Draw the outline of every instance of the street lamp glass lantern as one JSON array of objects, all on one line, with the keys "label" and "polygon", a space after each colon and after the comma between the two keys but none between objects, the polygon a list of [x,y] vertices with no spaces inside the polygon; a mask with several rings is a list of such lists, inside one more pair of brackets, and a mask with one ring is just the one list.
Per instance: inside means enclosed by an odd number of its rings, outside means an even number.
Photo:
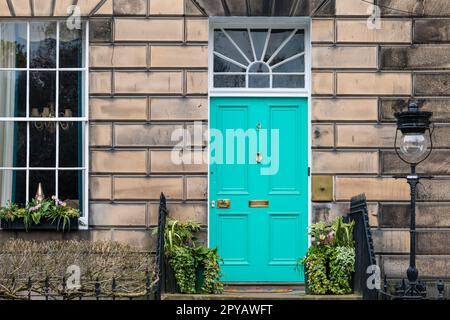
[{"label": "street lamp glass lantern", "polygon": [[407,162],[412,163],[417,163],[427,154],[428,150],[429,141],[428,136],[424,133],[402,133],[400,140],[399,146],[400,152],[404,158],[408,160]]},{"label": "street lamp glass lantern", "polygon": [[[410,101],[407,111],[394,113],[397,120],[397,130],[395,140],[395,150],[400,159],[409,164],[417,164],[425,160],[431,152],[433,147],[430,126],[431,124],[430,119],[433,113],[419,110],[415,101]],[[398,134],[400,130],[400,137],[398,140]]]}]

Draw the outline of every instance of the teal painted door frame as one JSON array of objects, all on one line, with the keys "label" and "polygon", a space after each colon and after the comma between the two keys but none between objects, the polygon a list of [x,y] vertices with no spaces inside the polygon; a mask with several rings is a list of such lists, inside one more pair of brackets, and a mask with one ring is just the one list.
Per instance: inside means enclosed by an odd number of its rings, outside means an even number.
[{"label": "teal painted door frame", "polygon": [[[209,247],[218,247],[223,260],[222,269],[222,280],[226,282],[304,282],[304,275],[302,269],[297,267],[297,261],[305,255],[308,247],[309,183],[308,170],[309,142],[308,98],[260,97],[255,98],[219,97],[210,97],[210,125],[209,206]],[[230,201],[229,208],[220,208],[220,200]],[[267,205],[257,202],[253,200],[267,201]]]}]

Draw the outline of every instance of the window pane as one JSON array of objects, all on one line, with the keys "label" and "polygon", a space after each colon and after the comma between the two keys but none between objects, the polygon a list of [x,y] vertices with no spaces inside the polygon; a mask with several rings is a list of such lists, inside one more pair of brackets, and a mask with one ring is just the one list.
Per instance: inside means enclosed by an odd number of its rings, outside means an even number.
[{"label": "window pane", "polygon": [[286,39],[290,36],[289,35],[294,31],[290,29],[275,29],[271,31],[270,37],[267,49],[265,55],[264,61],[268,61],[275,51],[278,49],[285,39]]},{"label": "window pane", "polygon": [[59,117],[80,117],[84,115],[82,113],[83,109],[83,71],[64,71],[60,72],[59,83]]},{"label": "window pane", "polygon": [[250,61],[254,61],[254,57],[249,37],[248,32],[246,29],[228,29],[224,30],[226,31],[236,44],[247,57]]},{"label": "window pane", "polygon": [[214,87],[219,88],[228,88],[226,87],[232,88],[241,87],[245,87],[245,75],[214,75]]},{"label": "window pane", "polygon": [[305,86],[304,76],[302,75],[273,75],[273,88],[304,88]]},{"label": "window pane", "polygon": [[304,56],[297,58],[290,61],[286,62],[275,68],[273,68],[273,72],[304,72],[305,69],[304,64]]},{"label": "window pane", "polygon": [[54,117],[55,115],[56,74],[56,72],[50,71],[30,71],[30,117]]},{"label": "window pane", "polygon": [[280,51],[271,62],[271,65],[274,65],[278,63],[299,53],[304,52],[304,31],[302,30],[298,30],[294,36],[289,41]]},{"label": "window pane", "polygon": [[267,31],[269,30],[263,29],[253,29],[252,31],[251,29],[251,34],[257,58],[257,61],[261,59],[265,44],[267,36]]},{"label": "window pane", "polygon": [[60,122],[59,137],[59,167],[82,167],[83,161],[82,160],[83,152],[82,145],[83,129],[83,123],[79,122]]},{"label": "window pane", "polygon": [[5,206],[9,203],[16,203],[20,205],[25,205],[26,201],[26,170],[0,170],[0,202],[1,206]]},{"label": "window pane", "polygon": [[0,167],[26,167],[26,122],[0,122]]},{"label": "window pane", "polygon": [[55,167],[56,163],[55,158],[56,160],[55,148],[56,150],[56,122],[48,122],[40,121],[38,122],[30,122],[30,167]]},{"label": "window pane", "polygon": [[251,65],[249,69],[249,72],[258,73],[269,73],[270,71],[270,70],[267,64],[263,63],[255,63]]},{"label": "window pane", "polygon": [[30,68],[56,68],[56,22],[30,22]]},{"label": "window pane", "polygon": [[27,24],[25,23],[6,22],[2,22],[0,25],[0,68],[26,68],[27,47]]},{"label": "window pane", "polygon": [[60,58],[59,63],[61,68],[80,68],[84,67],[83,58],[83,49],[84,43],[83,34],[83,29],[84,25],[82,24],[82,29],[75,29],[71,30],[67,28],[67,23],[63,21],[60,25]]},{"label": "window pane", "polygon": [[251,88],[266,88],[270,87],[270,76],[268,75],[249,75],[249,83],[248,87]]},{"label": "window pane", "polygon": [[69,171],[59,171],[58,176],[58,182],[59,194],[58,196],[61,200],[66,201],[69,206],[80,209],[83,207],[82,199],[83,191],[83,170],[71,170]]},{"label": "window pane", "polygon": [[246,69],[240,67],[236,65],[217,56],[214,56],[214,72],[246,72]]},{"label": "window pane", "polygon": [[225,33],[220,30],[215,30],[214,35],[214,51],[218,52],[233,60],[238,62],[246,66],[248,63],[244,57],[236,48],[230,41],[226,36]]},{"label": "window pane", "polygon": [[45,170],[31,170],[29,174],[29,201],[35,197],[38,188],[38,184],[41,183],[45,198],[51,198],[55,193],[55,171]]},{"label": "window pane", "polygon": [[26,71],[0,71],[0,117],[26,117]]}]

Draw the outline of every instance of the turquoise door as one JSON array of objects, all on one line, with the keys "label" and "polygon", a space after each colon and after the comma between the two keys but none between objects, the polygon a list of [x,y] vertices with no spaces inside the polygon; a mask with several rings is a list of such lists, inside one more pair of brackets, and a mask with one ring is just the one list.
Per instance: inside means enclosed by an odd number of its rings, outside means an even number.
[{"label": "turquoise door", "polygon": [[223,260],[222,269],[222,280],[226,282],[304,282],[304,275],[296,266],[297,260],[305,255],[307,250],[308,196],[308,107],[306,98],[210,98],[210,176],[209,191],[210,199],[209,242],[211,247],[217,247]]}]

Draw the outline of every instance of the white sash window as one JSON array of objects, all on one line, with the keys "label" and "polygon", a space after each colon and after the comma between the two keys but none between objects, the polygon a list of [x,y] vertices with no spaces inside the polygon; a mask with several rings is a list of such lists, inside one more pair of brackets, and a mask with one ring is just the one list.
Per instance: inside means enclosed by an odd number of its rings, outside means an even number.
[{"label": "white sash window", "polygon": [[45,21],[41,20],[27,21],[9,21],[0,21],[0,201],[2,206],[12,202],[24,205],[34,197],[39,183],[41,183],[46,197],[56,196],[81,210],[83,214],[82,221],[87,219],[85,214],[87,210],[87,132],[88,128],[87,107],[87,79],[88,75],[87,48],[87,23],[82,23],[81,29],[73,29],[63,21]]}]

